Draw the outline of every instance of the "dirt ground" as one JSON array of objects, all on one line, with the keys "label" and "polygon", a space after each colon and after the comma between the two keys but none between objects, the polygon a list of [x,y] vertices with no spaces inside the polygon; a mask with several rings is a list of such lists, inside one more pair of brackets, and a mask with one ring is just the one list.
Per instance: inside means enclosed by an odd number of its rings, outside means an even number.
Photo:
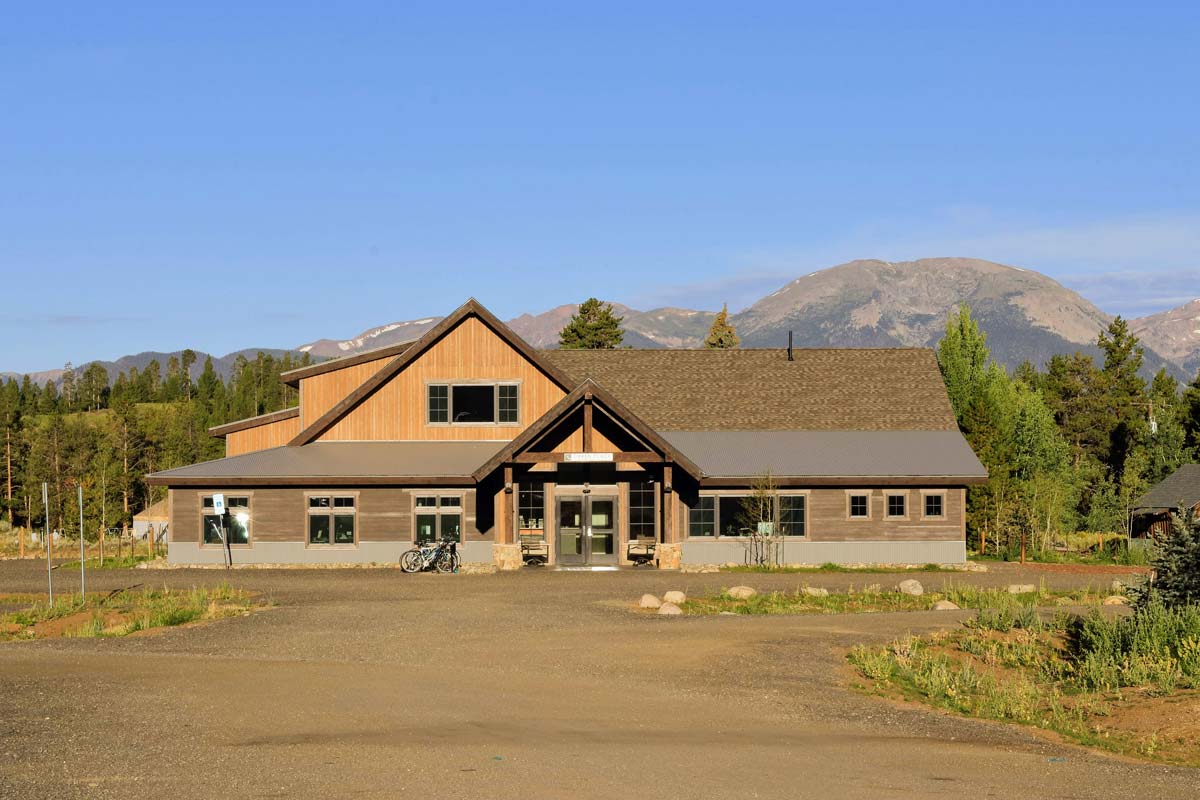
[{"label": "dirt ground", "polygon": [[[143,637],[16,642],[0,646],[0,798],[397,798],[781,798],[984,797],[1091,798],[1127,796],[1195,798],[1200,790],[1200,771],[1132,763],[1050,740],[1024,729],[964,719],[883,701],[851,691],[842,653],[851,645],[958,624],[960,612],[774,617],[665,618],[629,612],[641,593],[680,588],[692,593],[742,583],[761,589],[896,583],[901,575],[683,575],[650,571],[590,574],[541,571],[489,576],[407,575],[391,570],[126,571],[89,575],[89,590],[143,583],[188,587],[222,582],[266,593],[278,606],[262,613]],[[990,585],[1046,580],[1051,587],[1107,586],[1114,576],[1039,572],[995,564],[988,573],[916,575],[929,587],[949,580]],[[38,563],[0,562],[0,592],[40,591],[45,584]],[[70,591],[72,575],[61,575],[55,590]]]}]

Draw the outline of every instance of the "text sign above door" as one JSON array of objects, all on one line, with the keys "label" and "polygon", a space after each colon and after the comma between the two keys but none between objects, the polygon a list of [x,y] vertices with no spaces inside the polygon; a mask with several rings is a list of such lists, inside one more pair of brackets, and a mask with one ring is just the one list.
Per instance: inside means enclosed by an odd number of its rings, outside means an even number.
[{"label": "text sign above door", "polygon": [[612,462],[614,459],[614,454],[610,452],[606,453],[602,452],[594,452],[590,453],[564,453],[564,462]]}]

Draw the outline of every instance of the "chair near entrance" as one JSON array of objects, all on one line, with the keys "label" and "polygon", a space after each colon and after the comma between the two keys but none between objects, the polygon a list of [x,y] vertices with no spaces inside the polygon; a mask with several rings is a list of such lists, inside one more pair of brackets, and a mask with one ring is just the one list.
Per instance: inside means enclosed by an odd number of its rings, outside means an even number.
[{"label": "chair near entrance", "polygon": [[628,560],[634,564],[640,566],[654,563],[656,554],[657,542],[653,536],[640,536],[635,539],[631,539],[628,544],[627,553]]},{"label": "chair near entrance", "polygon": [[524,533],[520,534],[521,555],[523,563],[530,566],[543,566],[547,564],[549,559],[549,546],[542,532],[532,533]]}]

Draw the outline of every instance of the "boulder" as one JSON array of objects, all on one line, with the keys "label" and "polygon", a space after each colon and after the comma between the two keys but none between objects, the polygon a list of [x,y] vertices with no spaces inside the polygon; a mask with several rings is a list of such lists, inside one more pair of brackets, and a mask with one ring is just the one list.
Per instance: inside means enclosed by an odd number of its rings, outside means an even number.
[{"label": "boulder", "polygon": [[940,600],[931,605],[931,610],[939,611],[960,610],[959,606],[951,601],[947,600]]},{"label": "boulder", "polygon": [[732,598],[742,600],[749,599],[757,594],[756,590],[748,586],[736,586],[727,590],[727,594]]},{"label": "boulder", "polygon": [[827,589],[820,587],[805,586],[802,590],[803,594],[814,597],[824,597],[829,595],[829,591]]},{"label": "boulder", "polygon": [[1008,593],[1013,594],[1022,594],[1035,593],[1039,590],[1037,586],[1030,584],[1010,584],[1007,588]]},{"label": "boulder", "polygon": [[1122,595],[1110,595],[1103,600],[1103,605],[1109,606],[1124,605],[1129,605],[1129,599]]},{"label": "boulder", "polygon": [[656,612],[660,615],[682,615],[683,613],[682,609],[676,604],[669,602],[663,602]]},{"label": "boulder", "polygon": [[687,598],[684,592],[680,591],[667,591],[662,598],[664,604],[672,604],[677,605],[685,603]]},{"label": "boulder", "polygon": [[907,579],[900,582],[897,589],[902,593],[915,596],[921,596],[924,592],[923,587],[920,582],[914,579]]},{"label": "boulder", "polygon": [[644,594],[639,601],[639,607],[645,609],[656,609],[660,608],[662,604],[656,596],[651,594]]}]

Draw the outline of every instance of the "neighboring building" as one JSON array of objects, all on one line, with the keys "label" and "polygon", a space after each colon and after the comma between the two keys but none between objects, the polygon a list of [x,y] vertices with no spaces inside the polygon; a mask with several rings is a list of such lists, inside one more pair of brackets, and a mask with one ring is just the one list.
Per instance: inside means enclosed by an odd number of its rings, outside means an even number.
[{"label": "neighboring building", "polygon": [[767,472],[776,486],[775,531],[784,535],[783,560],[790,563],[944,563],[965,561],[965,486],[986,481],[986,472],[958,430],[933,352],[927,349],[535,350],[472,299],[418,340],[291,371],[283,379],[299,389],[299,407],[212,429],[226,440],[227,457],[150,475],[149,482],[169,487],[169,560],[178,563],[221,563],[223,554],[211,511],[213,493],[223,493],[231,513],[234,562],[395,562],[412,544],[442,536],[459,540],[463,561],[520,567],[522,545],[542,541],[549,562],[560,565],[623,565],[650,546],[659,565],[743,562],[747,554],[743,500]]},{"label": "neighboring building", "polygon": [[1133,519],[1132,532],[1134,536],[1148,536],[1159,537],[1169,532],[1172,514],[1182,508],[1195,510],[1200,514],[1200,464],[1188,464],[1180,467],[1135,502],[1132,509]]},{"label": "neighboring building", "polygon": [[169,523],[168,508],[168,500],[164,498],[134,516],[132,528],[134,539],[145,539],[148,534],[152,534],[156,541],[161,541],[163,533],[167,528]]}]

